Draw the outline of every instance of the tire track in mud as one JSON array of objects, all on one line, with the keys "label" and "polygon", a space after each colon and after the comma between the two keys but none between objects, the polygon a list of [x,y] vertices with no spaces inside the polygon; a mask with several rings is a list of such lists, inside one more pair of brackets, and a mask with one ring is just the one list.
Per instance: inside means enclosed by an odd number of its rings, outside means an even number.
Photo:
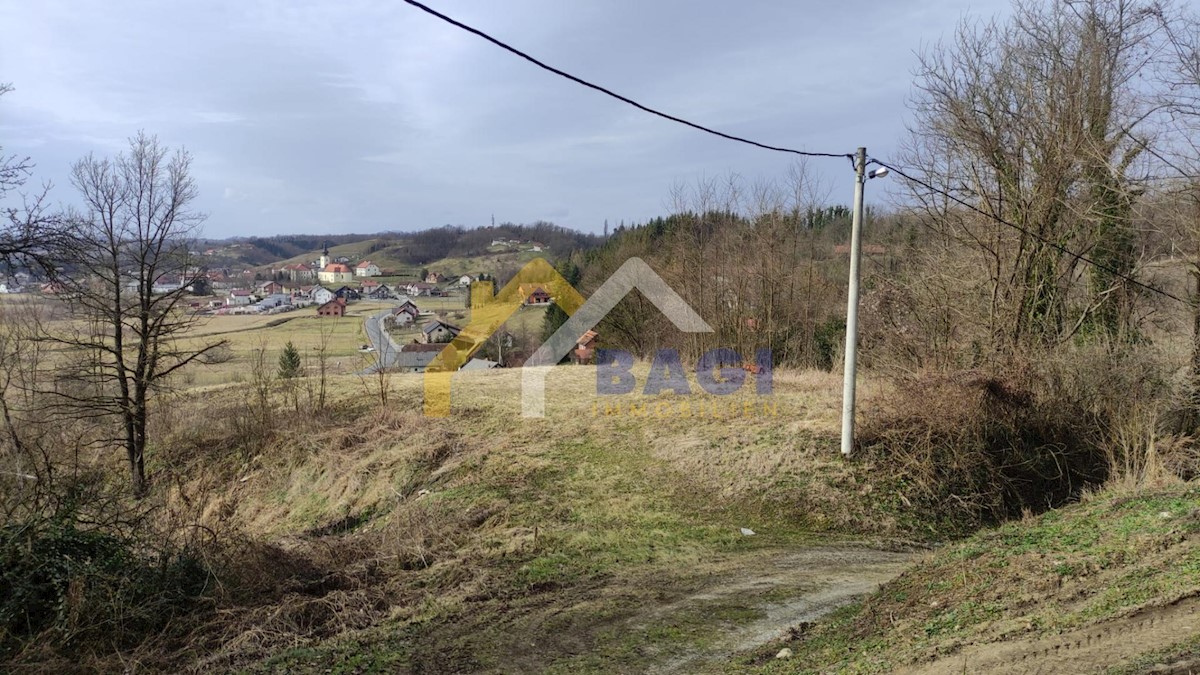
[{"label": "tire track in mud", "polygon": [[[1188,597],[1167,605],[1142,608],[1128,616],[1044,638],[967,646],[956,653],[928,663],[911,666],[895,671],[909,675],[943,675],[980,672],[1005,674],[1102,673],[1144,654],[1171,647],[1200,633],[1200,598]],[[1196,667],[1185,665],[1183,672],[1190,672]]]},{"label": "tire track in mud", "polygon": [[646,626],[680,613],[703,612],[705,607],[729,601],[744,602],[762,614],[758,618],[732,627],[717,636],[705,648],[660,664],[650,669],[652,673],[693,673],[728,661],[733,655],[759,647],[781,637],[793,626],[819,619],[834,610],[870,593],[905,570],[915,554],[865,548],[820,546],[791,552],[772,558],[764,564],[754,565],[737,574],[724,577],[702,590],[682,599],[646,612],[631,621],[633,626]]}]

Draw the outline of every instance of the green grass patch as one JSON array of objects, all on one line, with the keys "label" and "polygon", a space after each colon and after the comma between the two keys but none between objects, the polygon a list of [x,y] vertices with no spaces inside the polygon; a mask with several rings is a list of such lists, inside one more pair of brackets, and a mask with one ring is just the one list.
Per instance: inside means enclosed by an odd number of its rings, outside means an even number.
[{"label": "green grass patch", "polygon": [[1141,606],[1166,603],[1188,593],[1200,591],[1200,546],[1192,540],[1200,527],[1200,489],[1184,485],[1136,494],[1102,493],[1085,502],[981,532],[942,549],[853,608],[845,608],[789,644],[796,657],[783,663],[768,662],[766,651],[749,655],[734,664],[734,669],[768,672],[810,672],[811,664],[822,664],[818,672],[873,673],[952,651],[960,644],[1018,637],[1037,637],[1121,616]]}]

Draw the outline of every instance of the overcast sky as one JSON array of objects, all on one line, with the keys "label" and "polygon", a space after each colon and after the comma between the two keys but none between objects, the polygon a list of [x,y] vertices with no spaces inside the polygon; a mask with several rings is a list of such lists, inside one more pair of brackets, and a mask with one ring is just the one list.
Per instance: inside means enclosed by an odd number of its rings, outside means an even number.
[{"label": "overcast sky", "polygon": [[[37,178],[54,182],[57,202],[75,199],[66,177],[71,162],[88,153],[115,154],[139,128],[193,152],[208,236],[410,230],[442,225],[545,221],[597,232],[604,222],[639,221],[669,211],[671,185],[734,172],[750,179],[783,176],[793,158],[726,141],[653,117],[543,71],[397,0],[177,2],[0,0],[0,82],[11,82],[16,90],[0,99],[0,143],[8,153],[29,154],[38,164]],[[863,144],[877,157],[891,156],[903,137],[916,50],[948,34],[964,13],[987,16],[1006,10],[1007,1],[952,2],[941,0],[859,3],[663,0],[426,0],[434,7],[565,70],[673,114],[766,143],[816,151],[849,152]],[[837,202],[849,203],[853,185],[847,160],[812,160]],[[883,197],[881,181],[870,184],[876,201]]]}]

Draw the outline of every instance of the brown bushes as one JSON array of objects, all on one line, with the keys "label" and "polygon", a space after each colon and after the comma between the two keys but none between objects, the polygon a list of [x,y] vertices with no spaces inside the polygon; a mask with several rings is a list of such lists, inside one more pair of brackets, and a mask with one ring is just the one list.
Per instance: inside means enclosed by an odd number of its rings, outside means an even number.
[{"label": "brown bushes", "polygon": [[957,530],[1020,515],[1024,510],[1043,511],[1075,498],[1086,488],[1120,475],[1144,478],[1167,473],[1148,467],[1171,466],[1179,473],[1191,462],[1182,452],[1171,452],[1170,462],[1147,454],[1165,446],[1157,443],[1153,419],[1147,420],[1144,411],[1161,398],[1166,389],[1154,363],[1144,356],[1091,348],[1011,365],[1000,373],[975,370],[905,376],[898,380],[894,389],[864,410],[865,422],[858,437],[861,450],[878,471],[892,475],[902,500],[926,517]]}]

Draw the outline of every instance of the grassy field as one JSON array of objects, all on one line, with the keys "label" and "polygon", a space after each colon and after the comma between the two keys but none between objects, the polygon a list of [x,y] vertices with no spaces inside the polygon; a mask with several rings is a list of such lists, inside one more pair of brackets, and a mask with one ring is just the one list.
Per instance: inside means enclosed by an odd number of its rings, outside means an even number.
[{"label": "grassy field", "polygon": [[[394,373],[381,393],[378,379],[354,375],[365,366],[363,319],[391,303],[357,303],[343,319],[320,318],[311,313],[210,317],[188,340],[227,339],[230,359],[192,370],[156,404],[149,468],[165,511],[191,513],[218,548],[219,589],[238,589],[197,610],[198,626],[172,650],[136,658],[165,668],[244,672],[688,672],[997,672],[1032,655],[1071,651],[1060,672],[1149,667],[1164,659],[1200,658],[1190,617],[1200,593],[1200,490],[1178,482],[1089,493],[1082,503],[984,531],[928,554],[901,575],[907,551],[938,535],[916,520],[889,465],[842,459],[838,452],[841,374],[777,370],[771,397],[756,397],[751,385],[735,395],[598,396],[595,369],[578,365],[548,369],[545,419],[521,417],[521,369],[456,373],[449,418],[423,416],[423,376]],[[332,366],[327,405],[317,406],[308,388],[275,386],[268,411],[258,410],[248,382],[256,349],[265,349],[270,369],[289,340],[309,358],[324,343]],[[543,309],[529,307],[511,321],[530,330],[540,327]],[[890,392],[869,376],[858,389],[865,404]],[[866,599],[821,616],[881,583]],[[644,385],[648,366],[633,371]],[[773,658],[785,646],[794,657]]]},{"label": "grassy field", "polygon": [[197,346],[216,340],[223,340],[228,344],[227,358],[220,363],[197,366],[181,374],[176,384],[191,387],[205,387],[246,382],[258,349],[266,349],[268,362],[273,369],[280,353],[288,341],[292,342],[306,359],[309,372],[316,368],[317,349],[324,347],[331,373],[350,374],[360,371],[375,360],[373,355],[360,353],[359,348],[368,341],[363,326],[364,318],[395,304],[386,302],[359,302],[350,305],[346,315],[340,318],[318,317],[313,308],[303,308],[291,312],[273,315],[217,316],[205,317],[187,342]]},{"label": "grassy field", "polygon": [[[1138,672],[1164,660],[1200,657],[1200,645],[1189,627],[1200,591],[1200,489],[1176,481],[1138,490],[1116,487],[1087,495],[1083,503],[987,530],[934,552],[866,598],[815,624],[779,610],[803,605],[820,584],[847,583],[860,563],[850,539],[886,547],[915,536],[886,468],[840,460],[836,450],[840,377],[824,372],[779,372],[769,406],[751,397],[690,396],[685,414],[682,398],[597,397],[592,368],[564,367],[550,371],[545,420],[520,417],[520,370],[456,374],[451,417],[442,420],[420,416],[421,376],[395,375],[388,410],[370,412],[370,384],[345,378],[336,388],[347,404],[365,406],[352,426],[336,425],[305,440],[292,437],[220,481],[193,489],[217,495],[212,511],[269,540],[301,541],[297,548],[376,545],[358,552],[372,560],[395,560],[401,571],[385,574],[387,592],[354,591],[339,599],[353,619],[333,613],[353,626],[284,647],[234,641],[220,658],[254,672],[532,671],[545,672],[769,672],[773,673],[1002,672],[1019,658],[1052,664],[1055,650],[1075,650],[1060,665],[1074,672]],[[779,569],[815,564],[796,555],[834,545],[841,575],[788,576]],[[777,630],[745,644],[730,639],[764,622]],[[882,392],[869,380],[861,390],[867,400]],[[790,660],[773,658],[785,646],[795,654]],[[335,563],[327,573],[350,574]]]},{"label": "grassy field", "polygon": [[[227,345],[220,362],[194,366],[176,375],[173,384],[177,388],[208,387],[246,382],[259,350],[265,350],[268,362],[273,365],[287,342],[292,342],[307,360],[306,367],[310,373],[316,368],[317,351],[323,346],[330,374],[348,375],[360,372],[375,360],[374,354],[360,352],[360,347],[368,342],[363,325],[365,318],[396,305],[394,301],[362,301],[350,304],[343,318],[316,317],[314,308],[304,308],[285,313],[266,315],[218,315],[202,317],[182,343],[196,348],[220,339]],[[470,311],[463,308],[464,298],[423,297],[416,300],[420,308],[462,327],[469,322]],[[521,309],[506,325],[513,331],[529,331],[531,335],[540,335],[545,308],[529,307]],[[422,319],[415,326],[395,332],[397,342],[407,342],[419,336]],[[17,303],[14,297],[0,296],[6,303]],[[41,303],[41,299],[31,296],[25,302]]]},{"label": "grassy field", "polygon": [[[289,564],[340,582],[316,595],[283,595],[267,604],[229,609],[222,644],[206,657],[211,668],[279,672],[450,672],[516,669],[555,672],[634,672],[679,659],[725,659],[729,632],[767,622],[778,608],[845,577],[839,561],[856,559],[864,542],[902,536],[894,516],[859,499],[872,482],[838,457],[836,446],[838,375],[825,373],[779,373],[769,406],[748,391],[726,397],[696,396],[688,413],[680,413],[681,396],[654,402],[632,394],[602,406],[595,394],[595,370],[586,366],[550,369],[545,420],[520,416],[520,370],[459,373],[454,378],[452,415],[442,420],[421,415],[421,375],[393,375],[388,406],[380,409],[369,379],[334,378],[332,412],[285,417],[265,444],[231,433],[246,397],[237,386],[209,391],[205,419],[230,420],[230,426],[200,420],[184,409],[170,426],[175,439],[154,466],[170,466],[190,504],[205,503],[202,523],[216,531],[239,531],[268,547],[286,547]],[[811,570],[792,556],[815,546],[843,548]],[[709,598],[703,590],[727,584],[742,590]]]}]

